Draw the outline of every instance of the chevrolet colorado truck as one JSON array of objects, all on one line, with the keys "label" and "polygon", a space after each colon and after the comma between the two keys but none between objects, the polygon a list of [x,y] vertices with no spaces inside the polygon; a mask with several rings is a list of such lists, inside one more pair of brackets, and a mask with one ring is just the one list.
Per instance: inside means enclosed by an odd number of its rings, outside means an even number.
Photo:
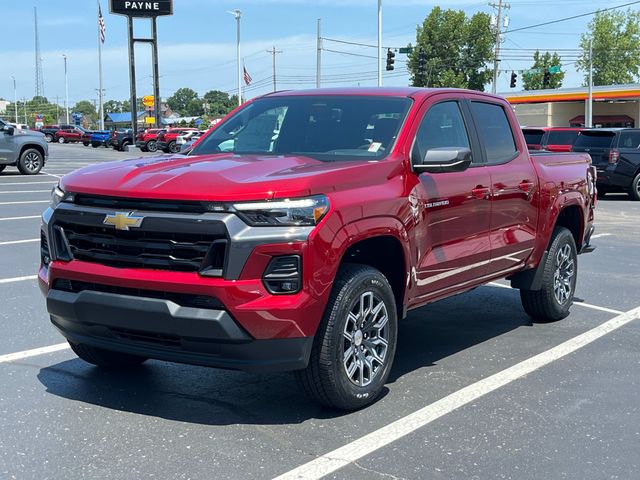
[{"label": "chevrolet colorado truck", "polygon": [[305,391],[316,400],[337,409],[357,409],[372,402],[381,394],[396,353],[398,330],[410,310],[505,277],[520,293],[525,312],[541,322],[567,317],[576,287],[578,253],[589,251],[596,199],[595,176],[588,153],[530,154],[511,106],[501,97],[466,90],[402,88],[281,91],[255,99],[234,110],[187,155],[141,158],[89,166],[63,177],[52,193],[51,206],[43,213],[39,281],[53,325],[66,337],[77,356],[98,366],[127,368],[154,359],[250,371],[294,370]]},{"label": "chevrolet colorado truck", "polygon": [[48,144],[43,134],[38,131],[17,129],[1,120],[0,121],[0,173],[8,166],[16,166],[21,174],[26,175],[34,175],[39,173],[44,166],[48,155]]}]

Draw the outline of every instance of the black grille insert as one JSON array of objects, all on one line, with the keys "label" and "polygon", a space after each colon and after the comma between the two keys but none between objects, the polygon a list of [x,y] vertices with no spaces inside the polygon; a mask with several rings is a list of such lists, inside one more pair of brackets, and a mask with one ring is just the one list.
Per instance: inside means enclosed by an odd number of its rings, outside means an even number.
[{"label": "black grille insert", "polygon": [[74,201],[75,204],[93,207],[104,208],[115,210],[137,210],[186,213],[205,213],[209,211],[206,206],[206,202],[165,200],[155,199],[118,198],[103,196],[97,196],[81,194],[76,194]]}]

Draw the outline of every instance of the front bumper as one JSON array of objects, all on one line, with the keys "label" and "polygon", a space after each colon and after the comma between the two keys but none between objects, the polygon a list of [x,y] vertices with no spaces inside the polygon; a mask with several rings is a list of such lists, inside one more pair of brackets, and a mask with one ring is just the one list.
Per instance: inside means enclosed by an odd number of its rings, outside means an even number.
[{"label": "front bumper", "polygon": [[172,301],[168,300],[86,290],[75,293],[51,288],[47,295],[47,306],[53,324],[69,341],[160,360],[255,372],[297,370],[306,367],[314,337],[307,337],[259,340],[254,339],[224,310],[180,306]]}]

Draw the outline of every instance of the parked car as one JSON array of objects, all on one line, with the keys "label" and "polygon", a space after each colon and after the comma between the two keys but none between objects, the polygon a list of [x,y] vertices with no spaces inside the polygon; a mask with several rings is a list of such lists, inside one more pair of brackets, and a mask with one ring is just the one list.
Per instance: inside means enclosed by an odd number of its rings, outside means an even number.
[{"label": "parked car", "polygon": [[109,145],[113,147],[114,150],[123,151],[125,150],[127,146],[133,144],[133,133],[132,129],[123,129],[121,130],[116,130],[112,131],[110,136]]},{"label": "parked car", "polygon": [[545,150],[555,152],[570,152],[572,147],[580,132],[584,129],[572,127],[524,127],[522,128],[529,150]]},{"label": "parked car", "polygon": [[165,129],[157,129],[147,129],[143,131],[138,133],[136,137],[136,146],[143,151],[156,152],[157,150],[157,138],[159,134],[165,132]]},{"label": "parked car", "polygon": [[8,125],[10,125],[19,130],[30,130],[29,126],[27,124],[13,123],[8,123]]},{"label": "parked car", "polygon": [[181,152],[189,150],[194,143],[206,132],[198,130],[188,132],[184,133],[177,136],[176,141],[177,149]]},{"label": "parked car", "polygon": [[90,143],[93,148],[97,148],[101,146],[109,147],[109,143],[111,135],[111,131],[97,131],[93,132],[90,136]]},{"label": "parked car", "polygon": [[56,131],[54,136],[56,141],[59,143],[76,143],[82,141],[82,135],[85,133],[84,130],[77,127],[67,129],[63,129]]},{"label": "parked car", "polygon": [[48,142],[52,142],[56,141],[55,135],[57,131],[64,130],[73,129],[74,127],[73,125],[64,124],[60,125],[45,125],[37,130],[45,135],[45,140]]},{"label": "parked car", "polygon": [[177,143],[177,136],[186,133],[198,130],[194,128],[172,128],[158,135],[157,140],[157,145],[158,149],[166,153],[175,153],[179,152],[179,147]]},{"label": "parked car", "polygon": [[609,129],[601,129],[585,130],[581,132],[573,147],[573,152],[584,152],[589,153],[597,172],[597,184],[599,196],[603,196],[611,192],[626,192],[633,200],[640,201],[640,129],[630,128],[611,128]]},{"label": "parked car", "polygon": [[25,175],[35,175],[44,167],[48,154],[48,145],[43,134],[39,132],[31,130],[19,130],[1,120],[0,121],[0,173],[8,166],[16,166],[20,172]]},{"label": "parked car", "polygon": [[[376,400],[382,393],[396,353],[399,323],[410,310],[505,277],[519,290],[525,312],[538,321],[560,320],[568,315],[576,286],[578,254],[588,251],[594,221],[595,179],[588,153],[529,153],[512,107],[503,98],[479,92],[451,89],[386,88],[276,92],[248,102],[206,135],[186,158],[147,157],[87,167],[63,176],[42,219],[42,256],[39,279],[51,320],[79,357],[98,366],[129,368],[150,358],[251,371],[293,370],[306,392],[318,402],[340,409],[358,409]],[[233,140],[230,152],[221,153],[221,143]]]}]

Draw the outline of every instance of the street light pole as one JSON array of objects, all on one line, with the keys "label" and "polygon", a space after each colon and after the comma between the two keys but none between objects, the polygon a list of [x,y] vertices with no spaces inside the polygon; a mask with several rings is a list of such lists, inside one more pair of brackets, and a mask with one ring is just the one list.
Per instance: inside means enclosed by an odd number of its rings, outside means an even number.
[{"label": "street light pole", "polygon": [[68,88],[67,62],[67,56],[66,54],[62,54],[64,61],[65,86],[65,100],[66,118],[66,122],[67,126],[70,123],[69,114]]},{"label": "street light pole", "polygon": [[19,123],[18,118],[17,94],[16,80],[14,76],[12,75],[9,77],[13,80],[14,92],[14,104],[15,120],[16,124]]},{"label": "street light pole", "polygon": [[242,66],[241,61],[240,38],[240,24],[241,14],[242,12],[238,9],[234,9],[236,10],[226,12],[234,16],[237,22],[237,55],[238,93],[238,105],[242,105]]},{"label": "street light pole", "polygon": [[378,44],[377,43],[378,51],[377,59],[378,67],[378,87],[382,86],[382,0],[378,0]]},{"label": "street light pole", "polygon": [[589,39],[589,67],[588,90],[588,96],[586,108],[586,117],[585,125],[588,129],[592,127],[593,119],[593,50],[592,39]]}]

